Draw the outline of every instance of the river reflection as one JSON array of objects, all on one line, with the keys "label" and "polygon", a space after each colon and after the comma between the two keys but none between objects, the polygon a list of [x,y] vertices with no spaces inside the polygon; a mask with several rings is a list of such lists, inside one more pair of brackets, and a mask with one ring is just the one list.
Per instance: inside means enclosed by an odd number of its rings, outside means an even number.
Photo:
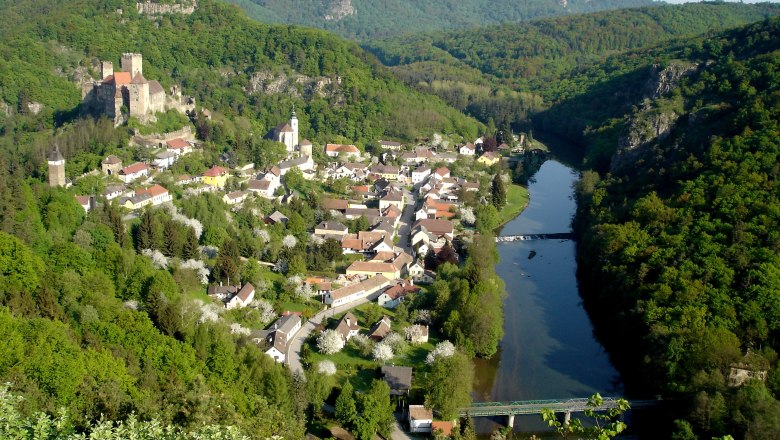
[{"label": "river reflection", "polygon": [[[499,353],[490,360],[477,360],[474,399],[478,401],[504,401],[586,397],[598,391],[604,395],[618,395],[622,393],[622,384],[605,351],[595,339],[590,321],[581,303],[576,278],[575,242],[569,240],[538,240],[497,244],[501,260],[495,269],[506,285],[504,336]],[[551,159],[542,166],[530,187],[531,203],[521,216],[506,225],[501,234],[557,233],[570,231],[570,221],[575,209],[571,194],[571,186],[578,176],[572,169]],[[528,416],[516,419],[515,430],[532,431],[544,429],[539,416]],[[478,431],[484,432],[493,430],[495,423],[477,420]]]}]

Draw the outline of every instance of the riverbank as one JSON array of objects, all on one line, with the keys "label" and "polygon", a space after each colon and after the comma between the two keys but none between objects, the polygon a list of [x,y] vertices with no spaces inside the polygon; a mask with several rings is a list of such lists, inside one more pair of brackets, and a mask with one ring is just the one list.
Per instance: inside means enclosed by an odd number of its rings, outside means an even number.
[{"label": "riverbank", "polygon": [[506,204],[499,213],[499,228],[519,216],[528,205],[530,199],[530,195],[528,189],[520,185],[512,184],[506,187],[507,193]]}]

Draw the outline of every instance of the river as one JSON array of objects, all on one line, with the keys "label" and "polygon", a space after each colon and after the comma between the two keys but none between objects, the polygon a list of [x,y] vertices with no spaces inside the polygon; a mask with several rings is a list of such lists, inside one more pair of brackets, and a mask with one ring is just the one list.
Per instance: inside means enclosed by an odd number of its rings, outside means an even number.
[{"label": "river", "polygon": [[[504,335],[498,354],[489,360],[476,360],[475,401],[505,401],[587,397],[596,392],[606,395],[621,395],[622,383],[603,348],[594,337],[592,325],[581,303],[576,276],[575,242],[569,240],[540,240],[498,243],[500,258],[496,271],[506,284]],[[576,209],[572,196],[572,184],[577,178],[577,171],[557,161],[548,159],[542,166],[529,186],[530,204],[526,210],[502,229],[501,235],[570,232],[570,220]],[[534,432],[544,429],[540,416],[524,416],[515,418],[515,431]],[[496,427],[496,423],[477,420],[478,431],[486,432]]]}]

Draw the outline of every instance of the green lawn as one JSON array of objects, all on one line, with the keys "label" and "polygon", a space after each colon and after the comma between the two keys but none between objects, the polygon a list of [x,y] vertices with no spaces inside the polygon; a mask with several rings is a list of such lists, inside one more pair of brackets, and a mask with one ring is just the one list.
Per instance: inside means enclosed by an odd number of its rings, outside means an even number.
[{"label": "green lawn", "polygon": [[507,186],[507,202],[504,208],[499,213],[500,221],[500,225],[503,225],[513,219],[524,210],[527,206],[530,199],[528,189],[522,186],[514,184]]}]

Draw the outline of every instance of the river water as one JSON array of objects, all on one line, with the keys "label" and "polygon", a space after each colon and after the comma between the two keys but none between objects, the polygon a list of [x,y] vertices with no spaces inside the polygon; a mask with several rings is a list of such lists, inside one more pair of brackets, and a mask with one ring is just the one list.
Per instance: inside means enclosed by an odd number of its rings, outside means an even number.
[{"label": "river water", "polygon": [[[603,348],[594,337],[591,323],[581,303],[576,277],[575,243],[570,240],[539,240],[498,243],[500,261],[495,269],[506,285],[504,334],[498,354],[489,360],[477,360],[474,401],[507,401],[587,397],[596,392],[606,395],[622,395],[622,382]],[[570,223],[576,204],[572,198],[572,183],[578,178],[575,170],[555,160],[548,160],[542,166],[529,186],[531,203],[522,214],[502,228],[501,235],[571,232]],[[518,416],[515,420],[515,431],[534,432],[545,429],[539,416]],[[477,422],[478,432],[488,432],[498,425],[480,418]]]}]

